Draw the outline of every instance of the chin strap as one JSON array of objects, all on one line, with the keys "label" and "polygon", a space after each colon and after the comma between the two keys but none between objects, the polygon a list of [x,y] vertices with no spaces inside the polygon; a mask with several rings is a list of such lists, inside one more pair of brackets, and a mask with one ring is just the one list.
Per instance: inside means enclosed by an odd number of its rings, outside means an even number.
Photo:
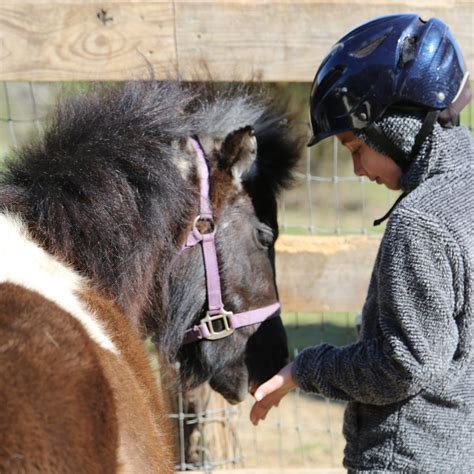
[{"label": "chin strap", "polygon": [[373,221],[373,226],[377,226],[379,225],[389,218],[389,217],[393,211],[402,199],[404,199],[408,194],[407,192],[403,192],[397,199],[395,202],[386,214],[382,217]]},{"label": "chin strap", "polygon": [[[379,126],[373,123],[364,131],[371,141],[379,145],[383,150],[387,150],[389,155],[401,169],[404,174],[407,171],[411,163],[418,154],[425,140],[432,131],[437,120],[440,114],[440,110],[429,110],[426,115],[421,127],[415,138],[414,144],[409,155],[407,155],[387,138]],[[384,216],[378,219],[374,220],[373,225],[377,226],[387,220],[401,200],[407,196],[408,192],[403,192]]]},{"label": "chin strap", "polygon": [[409,154],[406,153],[388,139],[378,124],[373,123],[364,129],[365,135],[382,150],[401,168],[402,172],[406,172],[412,162],[418,154],[424,142],[433,129],[434,125],[438,119],[440,112],[439,110],[429,110],[426,114],[421,127],[419,131],[415,137],[414,144]]},{"label": "chin strap", "polygon": [[435,124],[440,114],[440,110],[430,110],[426,115],[423,122],[422,126],[419,131],[415,138],[414,144],[410,153],[409,161],[411,162],[418,154],[424,141],[433,130]]}]

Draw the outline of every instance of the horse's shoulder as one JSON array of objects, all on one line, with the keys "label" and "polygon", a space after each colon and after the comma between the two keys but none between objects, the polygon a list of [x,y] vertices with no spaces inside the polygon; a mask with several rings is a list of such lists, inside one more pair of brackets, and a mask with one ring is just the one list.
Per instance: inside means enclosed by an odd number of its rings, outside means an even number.
[{"label": "horse's shoulder", "polygon": [[[0,283],[0,397],[3,407],[0,413],[0,425],[10,427],[0,432],[0,445],[8,450],[4,453],[0,452],[0,470],[34,470],[35,465],[53,465],[60,472],[75,470],[83,472],[114,472],[115,468],[118,433],[113,392],[104,372],[96,350],[97,345],[89,336],[81,324],[64,310],[38,293],[13,283]],[[14,450],[29,453],[27,458],[15,456]]]}]

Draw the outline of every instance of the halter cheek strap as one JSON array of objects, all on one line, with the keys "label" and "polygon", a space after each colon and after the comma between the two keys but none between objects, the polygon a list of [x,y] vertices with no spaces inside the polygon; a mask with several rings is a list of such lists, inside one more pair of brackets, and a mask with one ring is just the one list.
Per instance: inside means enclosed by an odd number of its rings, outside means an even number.
[{"label": "halter cheek strap", "polygon": [[[209,192],[209,172],[202,148],[197,140],[191,139],[192,145],[196,152],[198,172],[200,181],[200,209],[199,214],[194,221],[193,225],[182,250],[201,244],[203,252],[207,291],[208,307],[205,317],[201,319],[199,323],[185,332],[183,344],[187,344],[201,339],[216,340],[229,336],[236,329],[246,326],[256,324],[275,317],[280,306],[278,302],[257,309],[235,314],[224,309],[222,298],[215,240],[215,233],[216,229],[213,218]],[[198,228],[198,222],[207,221],[210,225],[211,230],[207,233],[202,234]],[[220,328],[214,327],[217,322]]]}]

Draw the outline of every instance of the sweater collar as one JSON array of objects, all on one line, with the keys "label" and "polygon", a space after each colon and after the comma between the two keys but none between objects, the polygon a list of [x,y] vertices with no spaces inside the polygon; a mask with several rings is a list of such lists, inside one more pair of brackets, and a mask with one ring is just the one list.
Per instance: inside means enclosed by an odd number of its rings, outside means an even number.
[{"label": "sweater collar", "polygon": [[409,193],[422,183],[433,176],[446,173],[470,165],[474,165],[474,142],[468,129],[463,126],[451,128],[443,128],[437,124],[432,133],[420,150],[420,151],[405,173],[401,176],[399,182],[402,190]]}]

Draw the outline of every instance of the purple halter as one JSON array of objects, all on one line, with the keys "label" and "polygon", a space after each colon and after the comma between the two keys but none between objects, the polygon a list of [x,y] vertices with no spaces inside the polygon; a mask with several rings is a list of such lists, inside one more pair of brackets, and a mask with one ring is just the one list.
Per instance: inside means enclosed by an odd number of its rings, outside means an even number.
[{"label": "purple halter", "polygon": [[[209,172],[202,148],[196,140],[190,139],[197,155],[197,163],[200,182],[200,212],[194,221],[193,225],[182,250],[192,247],[197,244],[201,243],[203,251],[208,301],[208,309],[205,317],[201,319],[199,324],[187,330],[184,335],[183,344],[187,344],[201,339],[214,340],[226,337],[233,333],[235,329],[254,324],[260,323],[275,316],[275,312],[280,308],[280,304],[276,302],[270,305],[256,309],[236,314],[225,310],[222,300],[221,289],[215,242],[215,229],[209,193]],[[197,225],[199,221],[209,221],[212,225],[212,232],[203,234],[198,230]],[[213,326],[216,321],[221,321],[223,329],[217,330]]]}]

